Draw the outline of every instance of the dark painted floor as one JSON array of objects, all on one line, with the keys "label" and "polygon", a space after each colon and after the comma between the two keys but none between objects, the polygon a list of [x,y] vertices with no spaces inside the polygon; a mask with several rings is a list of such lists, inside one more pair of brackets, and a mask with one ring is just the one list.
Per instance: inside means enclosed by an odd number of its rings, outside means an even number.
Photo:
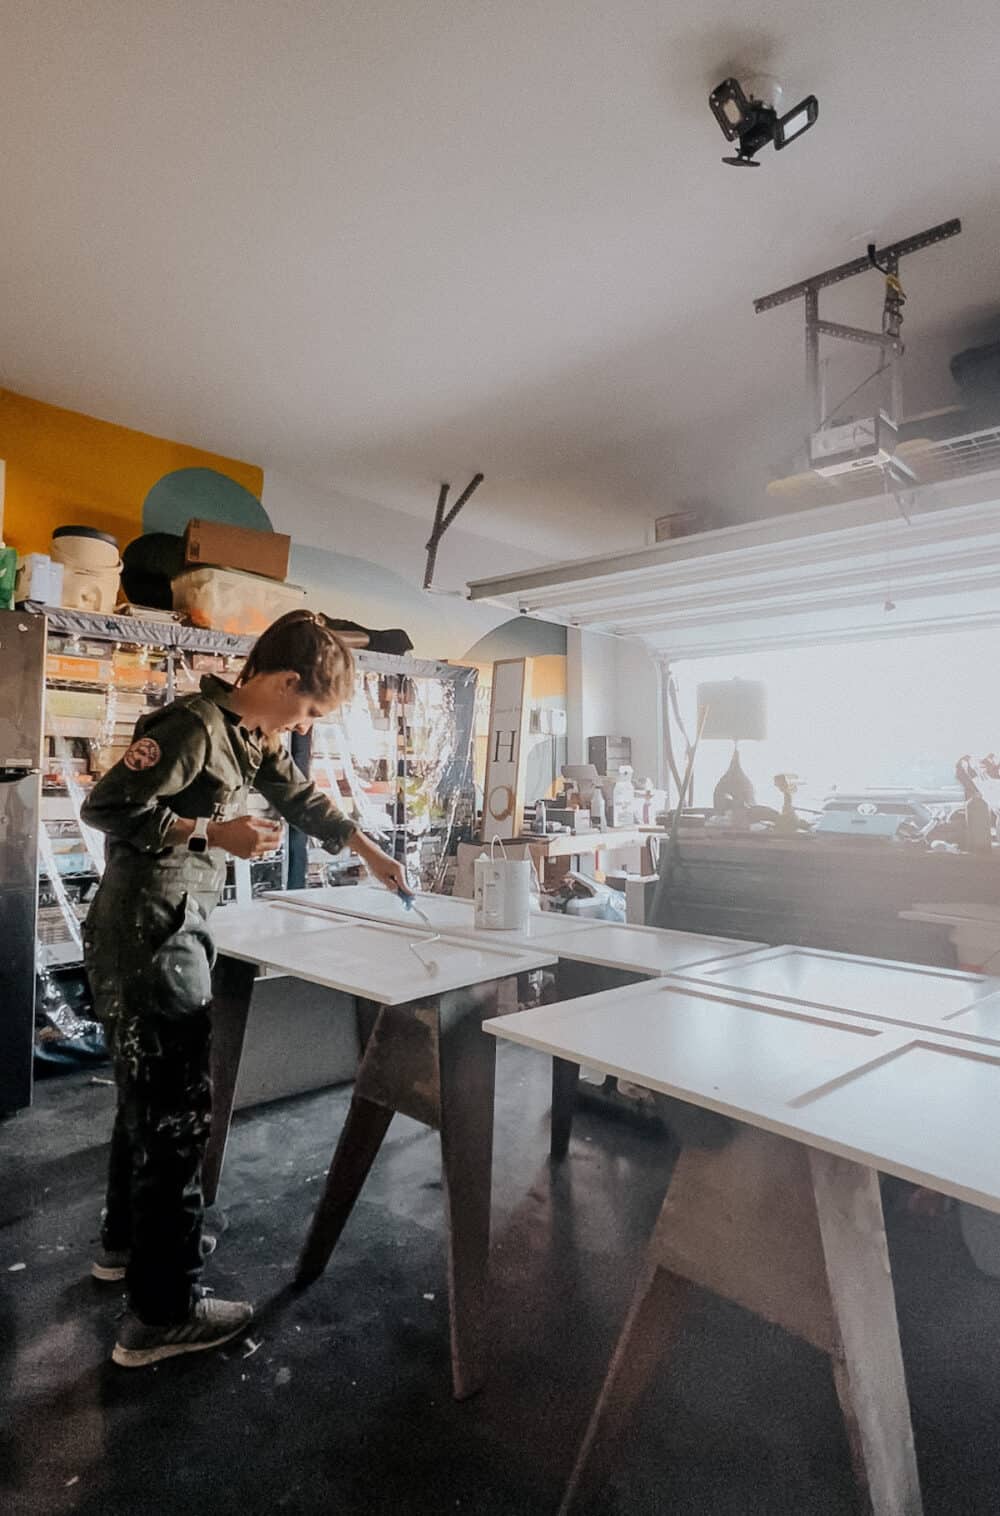
[{"label": "dark painted floor", "polygon": [[[495,1185],[495,1367],[487,1389],[463,1405],[450,1399],[437,1138],[399,1116],[326,1276],[302,1297],[283,1293],[348,1099],[343,1090],[272,1105],[237,1120],[223,1181],[220,1248],[207,1277],[221,1295],[247,1292],[259,1305],[252,1356],[246,1343],[129,1374],[107,1362],[121,1297],[88,1279],[114,1093],[85,1074],[42,1085],[33,1110],[0,1126],[0,1507],[9,1516],[295,1513],[554,1513],[626,1307],[643,1246],[665,1187],[669,1155],[664,1140],[594,1113],[578,1116],[570,1160],[554,1173],[547,1164],[547,1064],[541,1057],[500,1045]],[[704,1300],[622,1445],[616,1479],[594,1510],[639,1516],[845,1516],[857,1510],[833,1388],[821,1357],[735,1308]],[[1000,1507],[1000,1284],[978,1276],[961,1247],[952,1216],[933,1223],[894,1213],[890,1234],[927,1516],[995,1516]]]}]

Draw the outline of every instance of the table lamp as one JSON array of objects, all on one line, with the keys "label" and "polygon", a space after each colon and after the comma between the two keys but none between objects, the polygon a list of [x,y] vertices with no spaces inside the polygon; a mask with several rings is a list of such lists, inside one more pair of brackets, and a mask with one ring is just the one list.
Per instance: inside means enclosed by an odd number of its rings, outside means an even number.
[{"label": "table lamp", "polygon": [[746,740],[763,740],[766,735],[766,692],[763,682],[735,679],[699,684],[697,688],[698,723],[702,738],[709,740],[725,740],[733,742],[733,754],[728,768],[716,785],[713,800],[714,809],[721,812],[748,808],[755,803],[754,787],[740,765],[739,742]]}]

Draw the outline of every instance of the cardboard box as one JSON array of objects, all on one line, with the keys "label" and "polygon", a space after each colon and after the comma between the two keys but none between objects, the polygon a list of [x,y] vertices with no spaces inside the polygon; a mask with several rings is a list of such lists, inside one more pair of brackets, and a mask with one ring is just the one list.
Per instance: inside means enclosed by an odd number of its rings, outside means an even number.
[{"label": "cardboard box", "polygon": [[70,680],[80,682],[109,683],[112,676],[112,665],[110,660],[76,656],[53,654],[48,654],[46,660],[46,677],[50,679]]},{"label": "cardboard box", "polygon": [[97,741],[102,735],[105,724],[103,720],[76,716],[47,715],[44,721],[45,735],[70,739],[86,739]]},{"label": "cardboard box", "polygon": [[167,674],[164,669],[145,666],[119,666],[116,659],[114,670],[114,683],[118,688],[143,689],[152,686],[162,686],[167,684]]},{"label": "cardboard box", "polygon": [[253,573],[282,582],[287,577],[291,539],[285,535],[192,518],[188,523],[185,533],[185,560],[187,564],[200,567],[207,566]]},{"label": "cardboard box", "polygon": [[75,717],[99,721],[106,716],[107,703],[104,693],[100,691],[51,689],[46,692],[45,703],[46,717],[74,718]]}]

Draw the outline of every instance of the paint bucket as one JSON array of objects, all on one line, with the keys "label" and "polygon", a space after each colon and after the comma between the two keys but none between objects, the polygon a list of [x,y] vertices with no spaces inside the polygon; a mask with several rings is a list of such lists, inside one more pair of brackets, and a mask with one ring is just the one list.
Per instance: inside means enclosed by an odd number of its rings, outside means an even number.
[{"label": "paint bucket", "polygon": [[475,926],[480,929],[493,930],[526,931],[529,923],[532,863],[530,858],[516,860],[507,858],[500,839],[493,838],[489,857],[484,854],[474,863],[474,888]]}]

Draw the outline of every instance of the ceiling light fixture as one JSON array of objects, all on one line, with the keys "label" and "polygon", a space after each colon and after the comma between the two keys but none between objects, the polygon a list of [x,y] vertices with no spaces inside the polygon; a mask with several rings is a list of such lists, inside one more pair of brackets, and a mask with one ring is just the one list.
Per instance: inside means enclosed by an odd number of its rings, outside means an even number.
[{"label": "ceiling light fixture", "polygon": [[731,77],[722,81],[709,95],[710,107],[727,141],[739,143],[737,154],[723,159],[726,164],[743,167],[759,167],[754,155],[770,142],[778,151],[798,138],[814,124],[818,116],[818,100],[811,94],[781,116],[773,105],[768,104],[743,87],[737,79]]}]

